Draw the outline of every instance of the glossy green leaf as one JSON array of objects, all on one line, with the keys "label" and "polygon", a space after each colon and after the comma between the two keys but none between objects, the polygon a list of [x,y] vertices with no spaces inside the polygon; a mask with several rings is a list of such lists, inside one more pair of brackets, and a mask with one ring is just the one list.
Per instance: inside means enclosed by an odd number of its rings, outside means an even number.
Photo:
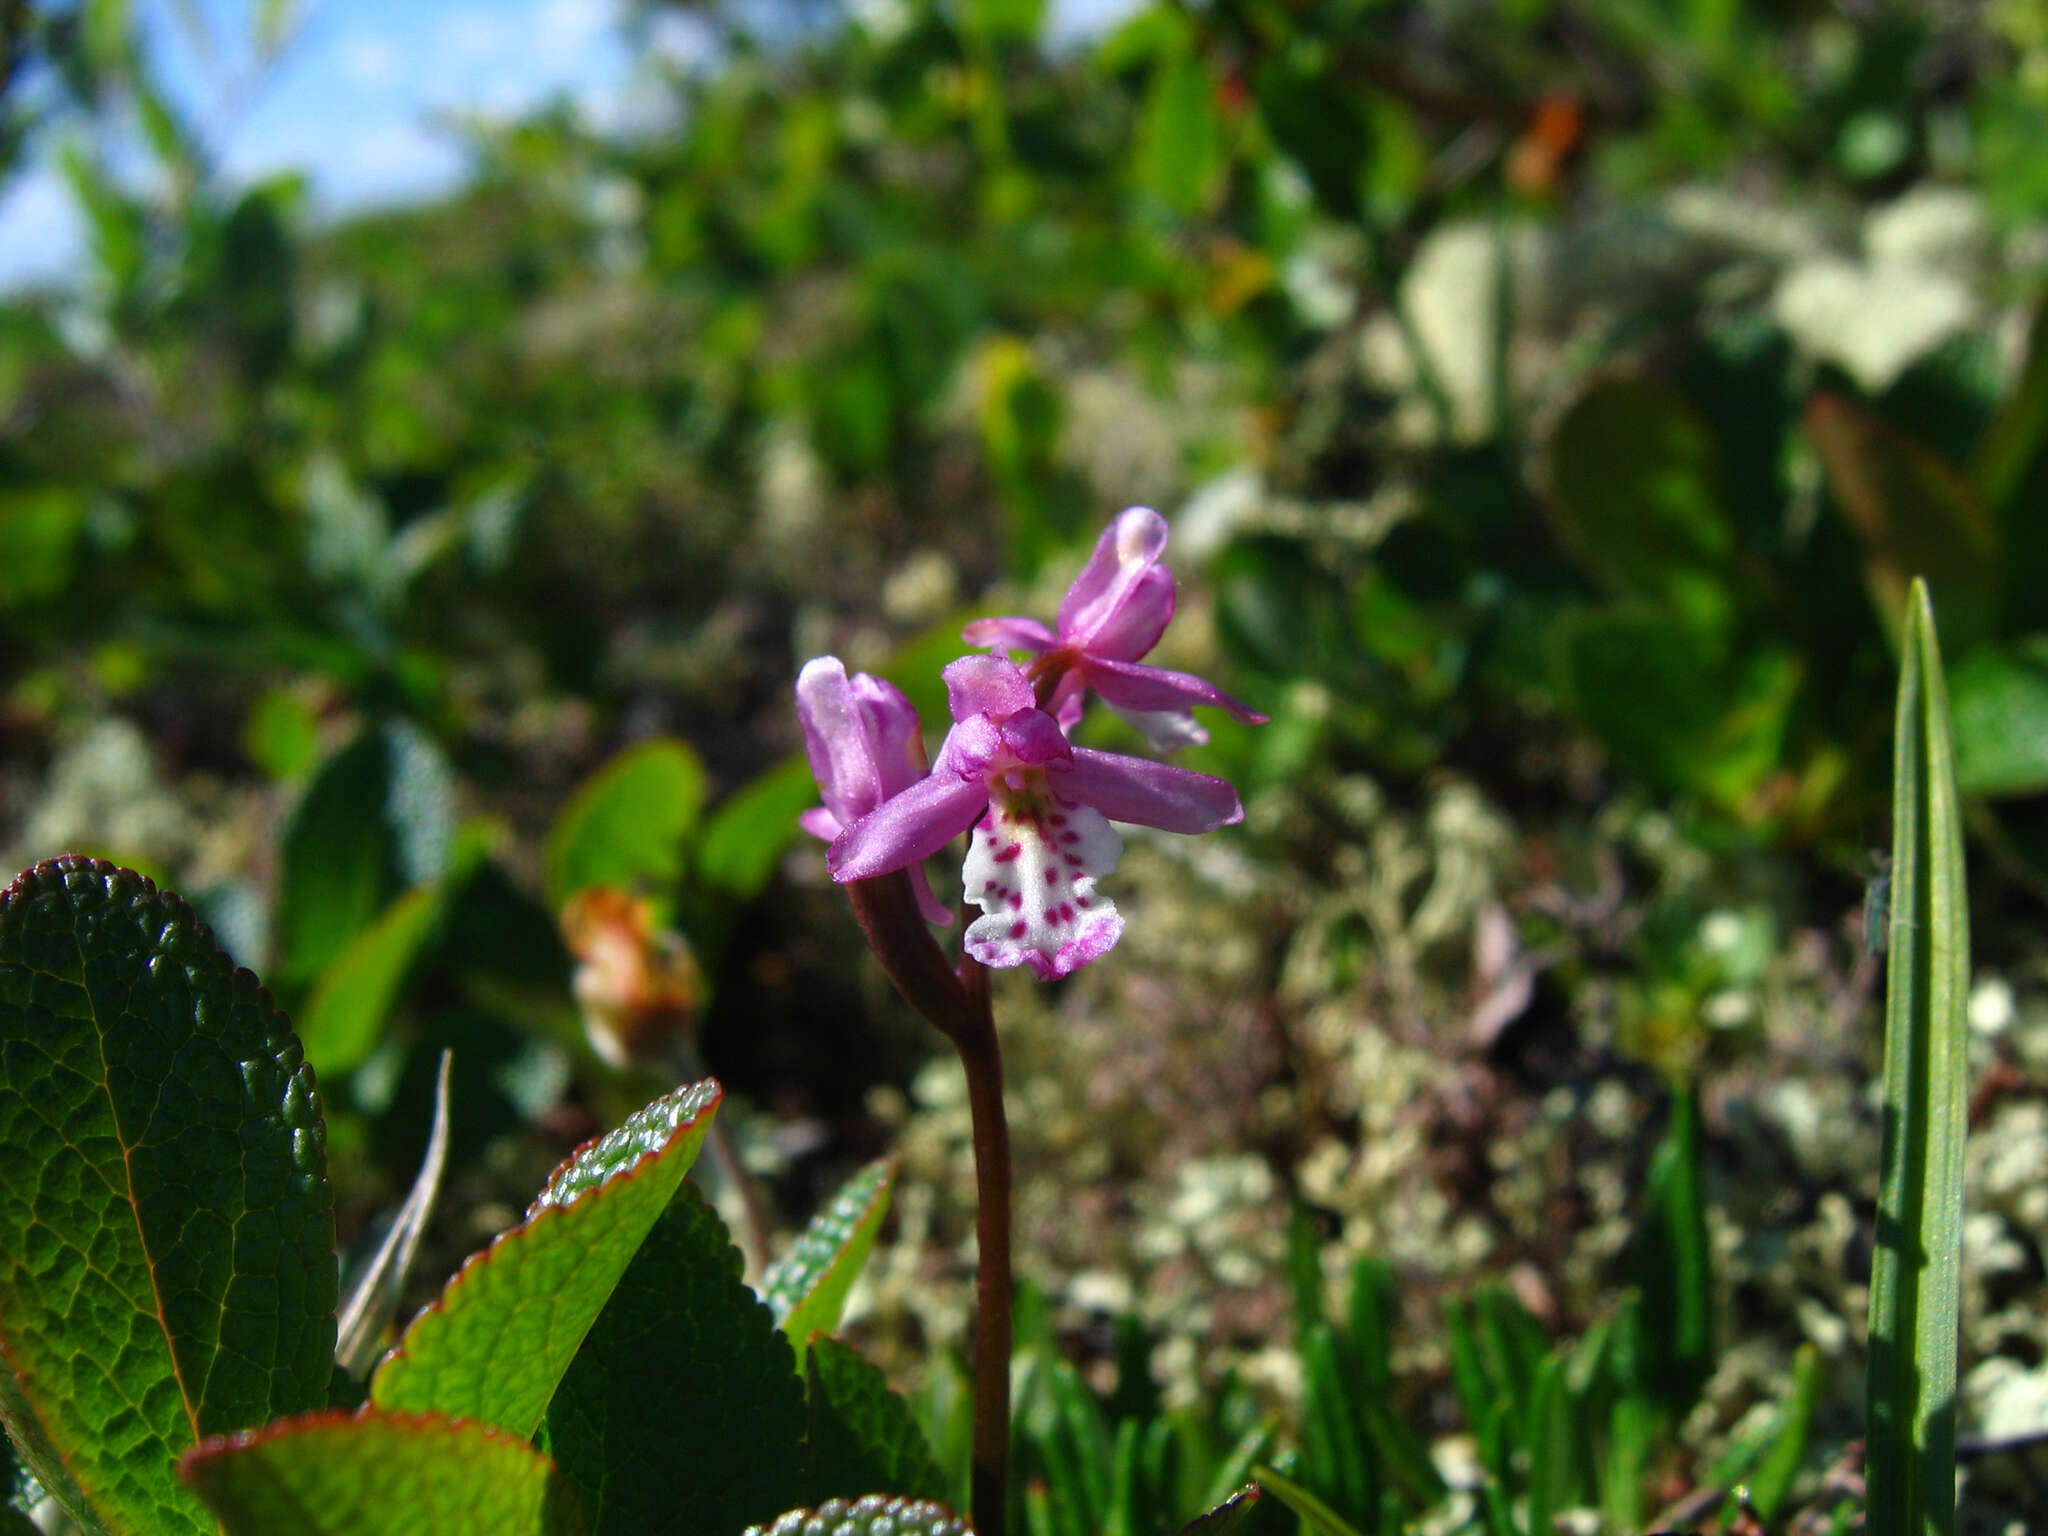
[{"label": "glossy green leaf", "polygon": [[874,1536],[877,1522],[886,1521],[883,1530],[895,1536],[972,1536],[972,1527],[948,1508],[932,1502],[875,1494],[855,1500],[833,1499],[813,1508],[791,1510],[777,1517],[771,1524],[748,1527],[743,1536]]},{"label": "glossy green leaf", "polygon": [[770,1267],[763,1280],[763,1296],[796,1352],[799,1366],[812,1333],[830,1333],[837,1325],[847,1296],[871,1250],[891,1200],[897,1168],[893,1158],[869,1164],[835,1194],[831,1201],[811,1219],[786,1256]]},{"label": "glossy green leaf", "polygon": [[682,741],[660,737],[631,747],[613,757],[577,789],[551,829],[546,854],[546,887],[551,905],[557,910],[579,891],[594,885],[661,890],[674,884],[683,870],[684,840],[696,826],[705,790],[704,767],[695,751]]},{"label": "glossy green leaf", "polygon": [[286,826],[279,855],[278,936],[280,965],[287,977],[309,982],[372,922],[399,885],[395,848],[383,829],[387,794],[386,755],[381,737],[373,730],[364,732],[323,764],[309,783]]},{"label": "glossy green leaf", "polygon": [[281,1422],[265,1428],[206,1442],[185,1456],[183,1476],[218,1516],[224,1536],[390,1536],[394,1530],[432,1532],[434,1536],[579,1536],[585,1528],[566,1480],[528,1443],[504,1431],[433,1417],[329,1412]]},{"label": "glossy green leaf", "polygon": [[417,887],[400,895],[378,918],[354,936],[323,970],[301,1014],[307,1056],[320,1072],[334,1078],[354,1070],[378,1043],[386,1021],[415,962],[437,929],[445,908],[444,890],[438,884]]},{"label": "glossy green leaf", "polygon": [[1955,737],[1957,787],[1962,793],[1998,796],[2036,794],[2048,789],[2048,635],[2034,635],[2010,645],[1978,648],[1954,669],[1949,681]]},{"label": "glossy green leaf", "polygon": [[1955,1414],[1967,1081],[1968,922],[1962,833],[1946,694],[1931,604],[1925,584],[1915,582],[1908,602],[1896,720],[1892,906],[1887,985],[1882,1147],[1877,1238],[1871,1281],[1867,1443],[1870,1525],[1873,1536],[1940,1536],[1955,1529]]},{"label": "glossy green leaf", "polygon": [[946,1481],[907,1401],[890,1389],[885,1375],[855,1348],[821,1333],[812,1338],[807,1358],[807,1423],[803,1493],[806,1503],[817,1504],[829,1498],[883,1492],[935,1500],[946,1492]]},{"label": "glossy green leaf", "polygon": [[523,1221],[466,1262],[435,1303],[419,1313],[371,1381],[371,1399],[380,1409],[473,1418],[527,1437],[537,1429],[554,1392],[640,1246],[675,1194],[701,1145],[722,1094],[715,1080],[685,1086],[635,1112],[619,1128],[579,1150],[555,1171]]},{"label": "glossy green leaf", "polygon": [[399,889],[437,878],[445,872],[453,840],[451,774],[439,750],[412,725],[395,721],[366,729],[320,768],[303,794],[286,827],[280,853],[278,926],[280,961],[286,977],[309,985],[383,910]]},{"label": "glossy green leaf", "polygon": [[319,1099],[289,1024],[249,972],[236,969],[183,902],[134,874],[97,861],[65,857],[26,871],[0,897],[0,1335],[9,1369],[0,1372],[0,1410],[35,1475],[88,1531],[153,1536],[210,1531],[212,1522],[174,1476],[175,1457],[199,1438],[324,1404],[334,1345],[334,1230]]},{"label": "glossy green leaf", "polygon": [[818,791],[806,758],[795,755],[765,772],[724,800],[708,818],[696,852],[696,875],[702,883],[744,900],[759,895],[798,833],[797,816],[819,801]]},{"label": "glossy green leaf", "polygon": [[1241,1529],[1258,1510],[1261,1493],[1260,1486],[1254,1483],[1240,1488],[1215,1506],[1180,1528],[1175,1536],[1229,1536]]},{"label": "glossy green leaf", "polygon": [[741,1281],[741,1260],[722,1223],[692,1185],[684,1187],[655,1224],[582,1346],[546,1413],[545,1443],[580,1494],[595,1536],[629,1536],[679,1525],[695,1530],[729,1532],[772,1516],[799,1485],[805,1408],[791,1353],[766,1308]]}]

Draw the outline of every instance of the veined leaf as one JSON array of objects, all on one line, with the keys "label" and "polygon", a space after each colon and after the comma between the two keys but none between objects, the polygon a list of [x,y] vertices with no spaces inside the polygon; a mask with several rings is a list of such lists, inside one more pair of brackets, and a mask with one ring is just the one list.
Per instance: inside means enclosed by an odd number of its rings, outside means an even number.
[{"label": "veined leaf", "polygon": [[211,1533],[212,1521],[173,1475],[177,1455],[202,1437],[324,1404],[334,1344],[334,1232],[319,1098],[289,1025],[250,972],[236,969],[184,903],[137,875],[97,861],[66,857],[35,866],[0,895],[0,1159],[0,1410],[36,1477],[90,1533]]},{"label": "veined leaf", "polygon": [[477,1424],[422,1417],[327,1412],[207,1442],[188,1453],[181,1467],[186,1480],[216,1513],[226,1536],[387,1536],[396,1528],[439,1536],[579,1536],[584,1527],[566,1483],[544,1456],[513,1435]]},{"label": "veined leaf", "polygon": [[898,1536],[972,1536],[972,1528],[951,1510],[937,1503],[875,1494],[855,1500],[833,1499],[812,1509],[791,1510],[777,1517],[769,1526],[749,1526],[743,1536],[870,1536],[879,1520],[889,1522],[884,1529]]},{"label": "veined leaf", "polygon": [[800,1370],[806,1345],[813,1333],[830,1333],[837,1325],[847,1296],[874,1243],[890,1202],[898,1165],[890,1158],[870,1164],[839,1190],[828,1205],[813,1217],[785,1257],[770,1267],[762,1282],[763,1296],[795,1349]]},{"label": "veined leaf", "polygon": [[619,1128],[579,1150],[555,1171],[523,1221],[464,1264],[435,1303],[419,1313],[371,1381],[371,1400],[381,1409],[474,1418],[524,1437],[532,1435],[588,1332],[693,1162],[722,1094],[717,1082],[708,1080],[679,1089],[633,1113]]},{"label": "veined leaf", "polygon": [[611,759],[577,789],[550,832],[546,854],[546,885],[550,903],[557,912],[576,892],[596,884],[630,890],[642,885],[661,888],[674,884],[683,869],[683,840],[695,828],[704,796],[705,774],[697,752],[679,740],[660,738],[629,748]]},{"label": "veined leaf", "polygon": [[1966,1004],[1969,979],[1968,923],[1962,834],[1948,707],[1931,605],[1925,584],[1916,580],[1908,601],[1896,722],[1892,907],[1887,987],[1883,1141],[1876,1249],[1871,1282],[1867,1444],[1870,1529],[1874,1536],[1943,1536],[1954,1529],[1954,1443],[1966,1098]]},{"label": "veined leaf", "polygon": [[767,1310],[741,1280],[741,1261],[721,1221],[692,1186],[681,1190],[648,1235],[566,1375],[546,1414],[545,1443],[581,1496],[595,1536],[628,1536],[671,1528],[729,1532],[771,1516],[799,1484],[804,1426],[802,1393],[789,1350]]},{"label": "veined leaf", "polygon": [[856,1349],[823,1333],[813,1336],[807,1360],[807,1429],[804,1486],[805,1501],[815,1504],[833,1496],[856,1496],[861,1492],[887,1492],[932,1499],[945,1491],[946,1483],[908,1402],[890,1388],[885,1375]]}]

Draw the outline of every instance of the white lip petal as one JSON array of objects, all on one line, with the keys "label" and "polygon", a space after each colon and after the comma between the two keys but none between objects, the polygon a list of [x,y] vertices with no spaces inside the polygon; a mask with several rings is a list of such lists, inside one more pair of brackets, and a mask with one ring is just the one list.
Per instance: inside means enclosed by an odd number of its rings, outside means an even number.
[{"label": "white lip petal", "polygon": [[1096,889],[1096,880],[1113,872],[1121,853],[1121,839],[1107,819],[1089,806],[1067,804],[1040,789],[1037,793],[998,794],[974,830],[963,874],[965,894],[985,913],[966,930],[966,950],[984,964],[996,968],[1027,964],[1043,979],[1064,976],[1114,947],[1124,924],[1113,903]]}]

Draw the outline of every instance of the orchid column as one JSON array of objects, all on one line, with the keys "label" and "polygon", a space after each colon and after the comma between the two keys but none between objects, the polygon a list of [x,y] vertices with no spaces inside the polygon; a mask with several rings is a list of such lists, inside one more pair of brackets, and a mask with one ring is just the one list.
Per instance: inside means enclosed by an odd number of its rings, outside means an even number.
[{"label": "orchid column", "polygon": [[[1156,512],[1134,507],[1114,519],[1061,605],[1055,630],[1025,618],[985,619],[967,626],[965,639],[990,651],[957,659],[943,670],[954,724],[927,772],[917,714],[898,689],[825,657],[807,663],[797,683],[797,708],[824,805],[803,818],[806,829],[830,841],[828,868],[846,888],[868,943],[905,999],[955,1044],[967,1076],[977,1173],[978,1305],[974,1353],[975,1418],[972,1517],[979,1536],[1005,1536],[1012,1277],[1010,1152],[987,969],[1027,965],[1042,979],[1060,978],[1108,952],[1122,934],[1123,919],[1096,883],[1114,872],[1123,845],[1113,820],[1183,833],[1203,833],[1242,819],[1239,796],[1225,780],[1153,761],[1077,747],[1068,740],[1092,691],[1163,750],[1206,739],[1189,706],[1215,704],[1254,724],[1262,718],[1198,677],[1141,664],[1173,616],[1175,580],[1161,562],[1168,530]],[[948,961],[927,924],[951,922],[933,896],[921,863],[967,833],[963,896],[983,913],[967,927],[958,965]],[[1033,656],[1028,671],[1009,658],[1010,647]]]}]

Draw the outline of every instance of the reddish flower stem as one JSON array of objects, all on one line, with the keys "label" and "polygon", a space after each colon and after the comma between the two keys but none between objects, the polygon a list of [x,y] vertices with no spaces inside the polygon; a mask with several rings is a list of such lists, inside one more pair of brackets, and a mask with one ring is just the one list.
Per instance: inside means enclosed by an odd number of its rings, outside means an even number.
[{"label": "reddish flower stem", "polygon": [[1010,1416],[1009,1388],[1012,1347],[1012,1165],[1003,1093],[1001,1054],[993,1019],[987,968],[970,956],[962,956],[959,975],[967,1004],[960,1031],[953,1036],[966,1073],[977,1181],[977,1318],[974,1343],[974,1412],[972,1466],[972,1518],[978,1536],[1005,1536]]},{"label": "reddish flower stem", "polygon": [[950,1039],[961,1057],[967,1083],[977,1183],[977,1313],[973,1353],[974,1412],[971,1481],[971,1517],[977,1536],[1005,1536],[1008,1511],[1009,1381],[1012,1346],[1012,1164],[1003,1093],[1001,1054],[995,1027],[987,968],[968,955],[952,970],[920,914],[908,876],[900,871],[844,886],[867,941],[898,990],[919,1014]]}]

